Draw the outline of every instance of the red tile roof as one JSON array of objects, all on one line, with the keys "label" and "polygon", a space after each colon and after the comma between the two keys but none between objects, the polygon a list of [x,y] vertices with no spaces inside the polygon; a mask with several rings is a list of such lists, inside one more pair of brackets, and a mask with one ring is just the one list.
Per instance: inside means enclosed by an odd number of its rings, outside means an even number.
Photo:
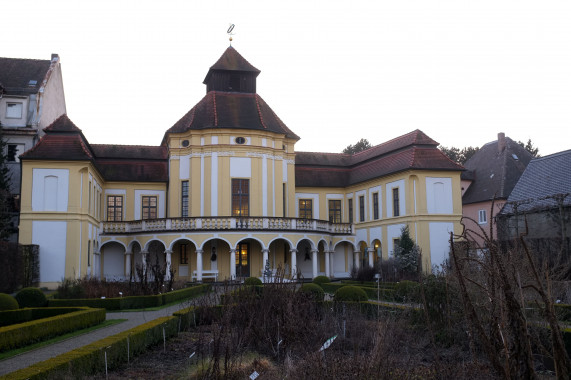
[{"label": "red tile roof", "polygon": [[106,181],[164,182],[168,182],[168,155],[166,146],[140,146],[118,145],[90,145],[87,141],[78,127],[64,114],[45,129],[46,135],[30,150],[21,155],[21,160],[72,160],[91,161]]},{"label": "red tile roof", "polygon": [[288,128],[258,94],[249,93],[210,91],[207,95],[165,133],[181,133],[190,130],[200,130],[214,128],[262,130],[283,134],[290,138],[299,139],[299,137]]},{"label": "red tile roof", "polygon": [[296,152],[296,186],[305,187],[344,187],[391,174],[411,169],[460,171],[464,169],[449,159],[437,148],[438,143],[431,139],[421,131],[417,130],[354,155],[327,153]]}]

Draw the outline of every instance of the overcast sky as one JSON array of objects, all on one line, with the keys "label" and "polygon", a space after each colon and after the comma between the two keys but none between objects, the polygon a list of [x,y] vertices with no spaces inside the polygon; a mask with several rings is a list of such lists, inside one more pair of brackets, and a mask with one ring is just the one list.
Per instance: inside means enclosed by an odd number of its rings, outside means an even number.
[{"label": "overcast sky", "polygon": [[68,114],[91,143],[159,145],[165,132],[206,94],[202,82],[207,72],[229,45],[227,30],[230,23],[235,23],[233,47],[260,71],[257,91],[289,128],[301,137],[295,150],[337,152],[364,137],[376,145],[418,128],[445,146],[480,146],[495,139],[500,131],[515,140],[532,140],[542,156],[571,148],[571,1],[482,0],[472,1],[451,0],[303,1],[119,1],[46,1],[20,0],[3,2],[0,11],[2,34],[0,57],[49,59],[52,52],[60,54]]}]

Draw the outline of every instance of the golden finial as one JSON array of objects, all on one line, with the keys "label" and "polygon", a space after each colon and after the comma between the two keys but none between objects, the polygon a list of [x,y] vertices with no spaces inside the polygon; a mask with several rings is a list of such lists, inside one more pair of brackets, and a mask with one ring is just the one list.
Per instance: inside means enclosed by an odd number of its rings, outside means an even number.
[{"label": "golden finial", "polygon": [[231,37],[235,34],[233,33],[232,33],[235,26],[234,24],[230,24],[229,29],[228,27],[227,33],[229,36],[230,46],[232,46],[232,43],[231,45],[233,38]]}]

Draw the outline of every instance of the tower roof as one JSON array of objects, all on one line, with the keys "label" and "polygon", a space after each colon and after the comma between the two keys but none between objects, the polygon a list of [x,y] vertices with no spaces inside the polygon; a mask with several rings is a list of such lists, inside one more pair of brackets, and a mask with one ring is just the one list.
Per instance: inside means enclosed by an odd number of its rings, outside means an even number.
[{"label": "tower roof", "polygon": [[206,85],[214,70],[215,71],[232,71],[249,72],[254,73],[255,78],[260,72],[260,71],[252,65],[244,58],[232,47],[230,45],[214,65],[211,66],[203,82]]}]

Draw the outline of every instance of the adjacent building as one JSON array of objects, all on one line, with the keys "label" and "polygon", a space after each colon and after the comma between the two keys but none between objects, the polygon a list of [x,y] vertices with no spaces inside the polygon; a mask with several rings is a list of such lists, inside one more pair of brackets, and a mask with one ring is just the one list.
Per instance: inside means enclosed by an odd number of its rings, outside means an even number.
[{"label": "adjacent building", "polygon": [[462,173],[462,186],[463,222],[466,227],[467,239],[474,244],[477,249],[484,247],[486,239],[497,239],[497,228],[495,222],[495,217],[503,207],[523,172],[532,158],[531,154],[523,147],[503,133],[499,133],[497,140],[488,143],[481,147],[464,165],[466,171]]},{"label": "adjacent building", "polygon": [[205,79],[206,95],[166,132],[160,146],[97,145],[89,143],[79,128],[64,114],[45,129],[45,136],[22,157],[22,203],[20,223],[20,243],[40,245],[40,273],[42,285],[53,287],[65,277],[92,276],[111,279],[127,278],[152,265],[166,267],[177,279],[202,281],[211,278],[219,280],[259,276],[268,268],[273,274],[281,268],[289,276],[310,278],[319,275],[347,277],[352,268],[389,258],[403,226],[408,225],[412,236],[422,249],[424,271],[447,259],[449,232],[459,233],[462,210],[460,176],[463,169],[441,153],[436,142],[418,129],[355,155],[303,152],[295,152],[295,145],[300,137],[288,128],[256,91],[256,81],[260,72],[230,46],[208,72]]},{"label": "adjacent building", "polygon": [[20,172],[19,155],[34,146],[43,134],[43,129],[50,125],[59,116],[66,113],[66,108],[60,60],[58,54],[53,54],[50,60],[21,59],[13,58],[0,58],[0,124],[2,128],[2,133],[7,145],[7,164],[11,174],[12,194],[20,194]]}]

